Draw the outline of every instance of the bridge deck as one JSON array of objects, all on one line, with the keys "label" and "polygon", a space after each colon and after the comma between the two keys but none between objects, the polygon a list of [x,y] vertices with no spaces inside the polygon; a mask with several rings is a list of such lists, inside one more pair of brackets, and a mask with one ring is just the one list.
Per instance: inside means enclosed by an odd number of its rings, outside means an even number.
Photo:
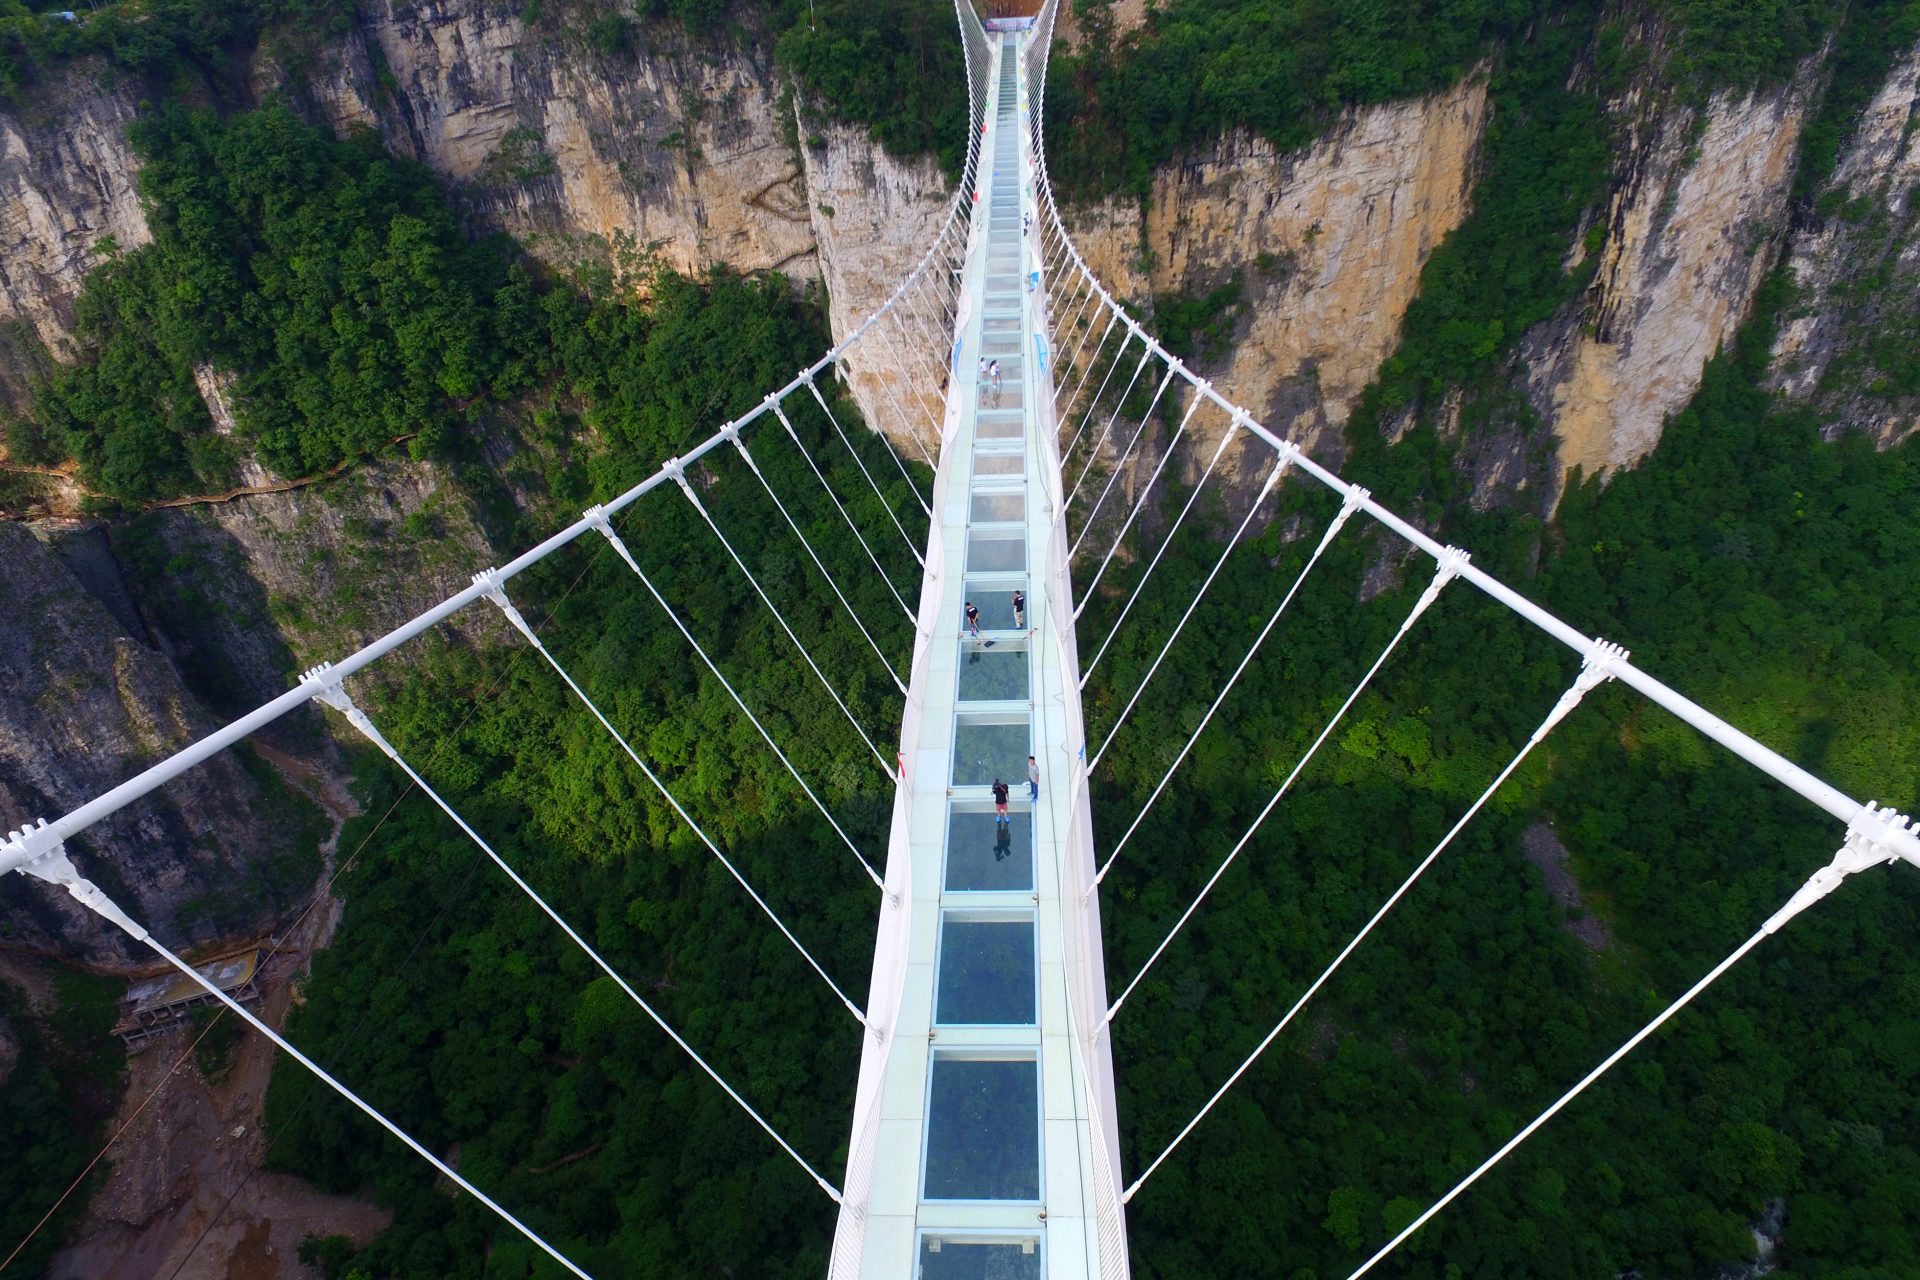
[{"label": "bridge deck", "polygon": [[[1100,993],[1097,926],[1091,949],[1066,945],[1089,915],[1065,863],[1076,814],[1086,832],[1084,794],[1071,784],[1080,728],[1070,586],[1056,539],[1059,479],[1046,380],[1033,315],[1043,296],[1027,287],[1033,254],[1022,228],[1032,191],[1024,169],[1016,38],[998,42],[983,156],[989,172],[963,278],[964,294],[920,617],[934,622],[915,659],[903,747],[911,794],[889,850],[889,890],[903,891],[903,930],[890,948],[884,914],[869,1008],[881,1012],[898,992],[889,1036],[869,1038],[850,1166],[859,1162],[863,1130],[873,1134],[871,1192],[854,1228],[861,1236],[859,1275],[877,1280],[1032,1280],[1099,1275],[1088,1082],[1101,1079],[1111,1100],[1110,1068],[1082,1061],[1069,1001],[1077,966],[1091,966],[1093,990]],[[996,778],[1011,788],[1010,814],[997,817],[990,789]],[[965,604],[979,608],[980,637],[966,633]],[[1042,775],[1037,798],[1029,798],[1028,755]],[[976,376],[980,360],[998,361],[998,381]],[[1015,619],[1013,592],[1026,594],[1026,611]]]}]

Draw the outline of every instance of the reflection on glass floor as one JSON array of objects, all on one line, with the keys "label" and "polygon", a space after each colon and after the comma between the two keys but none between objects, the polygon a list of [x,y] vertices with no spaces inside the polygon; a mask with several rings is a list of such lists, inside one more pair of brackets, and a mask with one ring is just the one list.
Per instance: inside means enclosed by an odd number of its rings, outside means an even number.
[{"label": "reflection on glass floor", "polygon": [[997,821],[994,813],[985,807],[974,810],[956,808],[950,815],[946,854],[945,889],[952,892],[1032,891],[1033,885],[1033,841],[1032,814],[1021,804],[1004,824]]},{"label": "reflection on glass floor", "polygon": [[1002,641],[989,649],[984,643],[967,638],[961,641],[957,694],[959,701],[1029,701],[1029,656],[1023,640],[1014,648],[1014,642]]},{"label": "reflection on glass floor", "polygon": [[1026,919],[948,919],[943,923],[939,967],[936,1022],[947,1025],[1032,1025],[1035,1020],[1035,926],[1030,914]]},{"label": "reflection on glass floor", "polygon": [[958,786],[988,786],[998,779],[1014,787],[1023,787],[1027,778],[1026,763],[1031,750],[1029,725],[1024,716],[1016,723],[959,719],[955,729],[952,784]]},{"label": "reflection on glass floor", "polygon": [[965,1200],[1037,1200],[1039,1192],[1039,1122],[1037,1061],[1031,1057],[992,1059],[941,1053],[934,1058],[929,1089],[924,1197],[928,1199]]}]

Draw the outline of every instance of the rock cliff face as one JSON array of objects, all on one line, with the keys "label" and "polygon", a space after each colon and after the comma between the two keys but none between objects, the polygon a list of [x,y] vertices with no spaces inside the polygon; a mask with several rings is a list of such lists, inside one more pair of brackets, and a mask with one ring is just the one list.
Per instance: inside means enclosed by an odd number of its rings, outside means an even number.
[{"label": "rock cliff face", "polygon": [[1788,396],[1817,407],[1832,433],[1859,429],[1885,445],[1899,441],[1920,425],[1920,387],[1910,354],[1901,348],[1900,335],[1912,333],[1920,315],[1920,242],[1916,238],[1916,185],[1920,182],[1920,47],[1903,57],[1864,113],[1836,168],[1831,185],[1818,204],[1824,214],[1794,233],[1787,262],[1796,290],[1795,304],[1777,335],[1773,356],[1773,383]]},{"label": "rock cliff face", "polygon": [[[830,322],[836,339],[843,339],[887,301],[927,252],[943,228],[952,197],[943,174],[930,158],[905,163],[876,148],[861,128],[810,118],[802,105],[806,189],[810,192],[820,269],[826,285]],[[927,336],[945,322],[948,282],[931,266],[897,311],[864,334],[843,365],[867,421],[884,431],[909,458],[932,450],[939,429],[937,380],[944,358]]]},{"label": "rock cliff face", "polygon": [[[170,659],[90,591],[61,557],[24,525],[0,522],[0,591],[10,604],[0,624],[0,813],[48,818],[116,786],[135,770],[203,735],[216,724],[189,691]],[[189,944],[256,936],[264,916],[291,906],[318,870],[317,845],[306,810],[263,764],[250,768],[250,757],[227,752],[96,827],[70,847],[79,865],[122,905],[172,943]],[[16,875],[0,880],[0,928],[10,946],[47,951],[92,967],[111,969],[152,959],[51,886]],[[66,530],[48,528],[45,536],[56,541]]]},{"label": "rock cliff face", "polygon": [[124,250],[137,247],[151,239],[135,188],[135,165],[124,131],[136,112],[134,93],[124,84],[101,85],[89,77],[51,78],[29,110],[0,113],[0,415],[25,406],[30,377],[48,367],[48,358],[70,356],[76,298],[83,278],[96,260],[95,247],[108,236]]},{"label": "rock cliff face", "polygon": [[[1475,73],[1445,95],[1351,112],[1317,143],[1301,152],[1280,155],[1265,141],[1242,134],[1225,137],[1214,150],[1167,167],[1157,174],[1144,223],[1137,204],[1114,201],[1073,213],[1071,230],[1088,264],[1116,296],[1206,292],[1241,274],[1246,307],[1229,356],[1208,370],[1219,389],[1270,426],[1316,446],[1335,445],[1354,400],[1393,345],[1427,256],[1469,211],[1476,153],[1487,115],[1486,77]],[[1194,429],[1217,433],[1224,425],[1200,414]]]},{"label": "rock cliff face", "polygon": [[1822,58],[1814,57],[1782,88],[1748,95],[1716,94],[1704,108],[1664,106],[1642,85],[1609,106],[1621,136],[1597,271],[1585,297],[1556,321],[1531,334],[1521,348],[1530,399],[1558,436],[1561,471],[1581,466],[1587,474],[1634,464],[1657,445],[1667,415],[1684,406],[1698,388],[1703,367],[1747,316],[1755,293],[1774,263],[1788,220],[1788,204],[1800,133],[1822,79]]},{"label": "rock cliff face", "polygon": [[520,6],[473,0],[380,1],[359,7],[354,28],[311,67],[293,73],[264,60],[256,72],[261,89],[288,88],[315,116],[338,127],[359,124],[376,129],[393,151],[422,161],[461,187],[466,204],[486,223],[504,229],[563,267],[622,239],[686,273],[724,262],[743,270],[778,268],[804,277],[814,274],[814,244],[790,129],[783,118],[767,34],[744,12],[738,36],[693,46],[664,23],[633,27],[631,50],[600,55],[586,48],[579,33],[523,25]]}]

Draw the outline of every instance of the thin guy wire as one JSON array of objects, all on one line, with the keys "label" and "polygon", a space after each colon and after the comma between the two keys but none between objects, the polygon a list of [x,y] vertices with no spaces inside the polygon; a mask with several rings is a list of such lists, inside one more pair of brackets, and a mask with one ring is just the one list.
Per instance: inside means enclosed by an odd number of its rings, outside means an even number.
[{"label": "thin guy wire", "polygon": [[670,1038],[819,1185],[837,1202],[840,1192],[822,1176],[627,982],[576,929],[545,900],[451,805],[417,773],[401,753],[389,744],[362,710],[354,719],[355,725],[391,758],[436,805],[514,882],[516,886],[600,968]]},{"label": "thin guy wire", "polygon": [[1527,1139],[1574,1099],[1755,948],[1770,932],[1764,928],[1752,935],[1691,987],[1503,1145],[1352,1273],[1347,1280],[1359,1280],[1397,1247]]},{"label": "thin guy wire", "polygon": [[[1206,403],[1205,398],[1196,394],[1150,476],[1130,510],[1112,544],[1083,592],[1080,604],[1076,606],[1074,615],[1076,619],[1096,590],[1101,579],[1164,470],[1191,420],[1202,404]],[[1090,515],[1087,528],[1091,527],[1092,519]],[[1100,508],[1096,503],[1095,515]],[[1229,429],[1228,436],[1234,433]]]},{"label": "thin guy wire", "polygon": [[830,571],[826,568],[752,456],[748,447],[736,432],[733,439],[737,451],[757,478],[812,561],[876,655],[903,696],[907,691],[896,670],[867,628],[856,610],[847,599]]},{"label": "thin guy wire", "polygon": [[207,991],[285,1053],[297,1061],[441,1173],[495,1213],[572,1274],[584,1280],[594,1279],[538,1234],[346,1086],[229,995],[142,929],[135,936],[174,968]]},{"label": "thin guy wire", "polygon": [[[1357,507],[1355,501],[1346,502],[1330,522],[1308,560],[1200,721],[1164,774],[1109,856],[1096,881],[1101,880],[1148,814],[1240,677],[1244,673],[1323,555]],[[1393,641],[1362,682],[1362,687],[1411,624],[1432,600],[1424,595]],[[1359,694],[1357,687],[1342,710]],[[1112,741],[1111,735],[1102,749],[1102,756]]]},{"label": "thin guy wire", "polygon": [[[1091,419],[1097,412],[1097,407],[1113,374],[1120,365],[1120,358],[1135,335],[1132,327],[1127,327],[1122,343],[1108,363],[1107,371],[1092,398],[1088,402],[1080,425],[1060,456],[1063,468],[1073,452]],[[1083,375],[1083,382],[1098,362],[1098,349],[1096,349],[1095,360],[1089,363],[1087,373]],[[1117,311],[1107,327],[1109,333],[1119,318]],[[1107,336],[1103,332],[1102,345]]]},{"label": "thin guy wire", "polygon": [[1071,507],[1086,477],[1108,439],[1112,429],[1145,368],[1152,358],[1153,352],[1151,346],[1145,346],[1140,360],[1126,387],[1117,400],[1115,408],[1099,437],[1092,445],[1085,459],[1080,475],[1066,501],[1066,506]]},{"label": "thin guy wire", "polygon": [[[1241,1076],[1248,1070],[1311,997],[1357,946],[1412,883],[1411,877],[1401,887],[1349,943],[1336,959],[1295,1003],[1269,1033],[1166,1148],[1132,1184],[1122,1198],[1126,1202],[1184,1140]],[[1323,739],[1365,685],[1409,629],[1412,623],[1437,594],[1436,588],[1444,585],[1449,576],[1447,567],[1443,564],[1434,582],[1371,669],[1323,734]],[[1508,766],[1436,849],[1421,866],[1422,870],[1478,810],[1499,783],[1504,780],[1532,746],[1532,741]],[[1267,807],[1268,811],[1279,798],[1277,794]],[[1263,809],[1262,820],[1266,813]]]},{"label": "thin guy wire", "polygon": [[[873,478],[816,385],[810,379],[808,385],[814,397],[864,477],[916,561],[924,567],[924,560],[896,515],[891,504]],[[918,492],[910,483],[915,498],[930,518],[930,510]],[[900,412],[900,406],[896,405],[896,412]]]},{"label": "thin guy wire", "polygon": [[769,612],[787,635],[815,675],[891,780],[893,776],[891,765],[875,746],[851,711],[817,665],[810,652],[793,631],[782,612],[770,599],[694,491],[691,484],[683,475],[678,477],[682,491],[720,541]]},{"label": "thin guy wire", "polygon": [[[1070,548],[1069,557],[1077,555],[1078,548],[1094,525],[1106,497],[1125,470],[1127,463],[1151,422],[1157,407],[1174,378],[1176,370],[1170,365],[1167,374],[1162,380],[1141,420],[1139,427],[1111,471],[1107,480],[1093,506],[1086,514],[1081,531]],[[1180,435],[1177,431],[1162,457],[1162,465],[1177,443]],[[1196,410],[1203,397],[1195,395],[1188,411],[1189,416]],[[1186,420],[1184,416],[1180,425],[1183,431]],[[1142,501],[1147,490],[1142,489]]]},{"label": "thin guy wire", "polygon": [[877,887],[885,889],[881,878],[751,709],[673,608],[640,567],[628,548],[602,512],[596,508],[588,514],[597,516],[596,526],[666,615],[692,647],[710,672],[720,683],[824,818],[840,837]]},{"label": "thin guy wire", "polygon": [[1134,604],[1173,540],[1185,518],[1194,506],[1215,466],[1237,434],[1239,427],[1238,421],[1232,421],[1175,521],[1121,610],[1083,674],[1083,680],[1096,667],[1116,636]]},{"label": "thin guy wire", "polygon": [[774,412],[841,515],[844,521],[870,559],[877,573],[911,623],[916,623],[915,616],[898,592],[886,570],[840,500],[834,492],[809,451],[804,446],[781,406],[775,405]]},{"label": "thin guy wire", "polygon": [[[1592,687],[1585,670],[1506,766],[1364,926],[1304,994],[1275,1029],[1276,1036],[1318,990],[1470,822],[1524,760]],[[1301,773],[1352,703],[1352,699],[1336,714],[1206,884],[1107,1013],[1110,1020],[1197,909]]]},{"label": "thin guy wire", "polygon": [[728,858],[631,745],[519,615],[502,590],[496,602],[521,633],[540,654],[675,811],[803,958],[856,1018],[865,1026],[865,1014],[842,990],[735,865]]},{"label": "thin guy wire", "polygon": [[[1099,750],[1095,752],[1088,765],[1089,773],[1116,736],[1173,646],[1184,627],[1205,597],[1208,590],[1279,478],[1291,464],[1292,453],[1284,453],[1277,456],[1274,465],[1234,534],[1223,547],[1212,568],[1163,644],[1147,672],[1108,731]],[[1091,672],[1082,675],[1081,684],[1083,688]]]}]

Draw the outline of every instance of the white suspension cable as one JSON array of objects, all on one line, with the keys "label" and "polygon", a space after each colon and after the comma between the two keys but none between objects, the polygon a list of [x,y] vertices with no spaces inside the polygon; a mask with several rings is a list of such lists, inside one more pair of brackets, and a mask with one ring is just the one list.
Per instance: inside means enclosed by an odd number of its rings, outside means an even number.
[{"label": "white suspension cable", "polygon": [[[1597,641],[1571,687],[1559,699],[1532,735],[1462,816],[1326,968],[1277,1025],[1268,1042],[1281,1031],[1417,881],[1528,756],[1595,686],[1610,678],[1612,662],[1627,657],[1619,647]],[[1350,697],[1289,775],[1176,924],[1107,1013],[1110,1020],[1197,909],[1301,773],[1354,700]]]},{"label": "white suspension cable", "polygon": [[[1114,849],[1093,882],[1099,884],[1154,805],[1240,677],[1248,667],[1325,552],[1364,498],[1366,491],[1356,486],[1329,524],[1310,557],[1249,648]],[[1445,563],[1377,662],[1347,701],[1349,706],[1399,640],[1426,609],[1453,572]],[[1111,734],[1100,751],[1103,756],[1114,740]]]},{"label": "white suspension cable", "polygon": [[672,793],[551,652],[505,593],[493,569],[474,576],[476,581],[491,587],[487,597],[541,655],[680,817],[811,967],[863,1026],[868,1024],[864,1013],[841,989],[759,893]]},{"label": "white suspension cable", "polygon": [[891,765],[879,751],[788,623],[782,611],[771,601],[750,569],[720,529],[686,477],[683,466],[676,459],[668,464],[683,493],[716,536],[748,581],[754,591],[813,671],[821,684],[877,760],[890,781],[895,780]]},{"label": "white suspension cable", "polygon": [[[917,424],[917,415],[909,411],[892,386],[892,380],[875,371],[872,377],[891,410],[930,467],[937,469],[937,464],[922,435],[922,430]],[[921,494],[916,486],[910,486],[917,502],[927,511],[927,501]],[[897,451],[889,450],[894,453],[896,464],[904,470],[904,464]],[[937,438],[935,442],[936,452],[941,443]]]},{"label": "white suspension cable", "polygon": [[1785,926],[1791,919],[1832,892],[1849,875],[1902,857],[1889,839],[1910,838],[1920,831],[1920,824],[1908,824],[1905,815],[1879,810],[1869,803],[1849,826],[1846,841],[1828,865],[1820,869],[1757,931],[1516,1134],[1347,1277],[1358,1280],[1400,1245],[1686,1006],[1762,942]]},{"label": "white suspension cable", "polygon": [[896,589],[884,567],[843,504],[828,482],[780,406],[775,404],[773,411],[813,473],[841,515],[843,520],[871,561],[879,578],[885,585],[911,624],[917,624],[914,614]]},{"label": "white suspension cable", "polygon": [[1119,397],[1107,423],[1085,458],[1082,470],[1066,500],[1066,506],[1071,506],[1093,464],[1106,444],[1112,429],[1146,366],[1152,358],[1153,353],[1150,347],[1145,349],[1125,389]]},{"label": "white suspension cable", "polygon": [[[1077,621],[1088,600],[1092,598],[1105,571],[1117,552],[1132,524],[1144,507],[1147,499],[1171,458],[1188,425],[1201,405],[1206,402],[1204,397],[1196,394],[1192,399],[1176,430],[1150,476],[1137,497],[1113,542],[1081,595],[1080,603],[1075,607],[1074,616]],[[1230,421],[1229,428],[1223,437],[1223,442],[1236,433],[1238,424]],[[1093,516],[1089,516],[1087,528],[1091,527]],[[1210,461],[1208,468],[1209,474],[1213,465]],[[1216,449],[1215,460],[1220,456]],[[1098,513],[1098,503],[1093,512]]]},{"label": "white suspension cable", "polygon": [[[1135,334],[1130,326],[1126,331],[1121,344],[1108,364],[1107,371],[1092,398],[1087,403],[1086,410],[1079,427],[1060,456],[1063,468],[1074,450],[1091,419],[1097,412],[1097,408],[1114,372],[1120,367],[1120,359]],[[1097,358],[1089,364],[1088,376],[1098,362]],[[1113,322],[1109,321],[1109,331],[1113,326]]]},{"label": "white suspension cable", "polygon": [[[943,401],[938,395],[940,366],[933,365],[925,350],[925,333],[917,334],[907,326],[912,313],[910,305],[904,304],[891,310],[888,314],[899,330],[902,358],[911,368],[907,386],[936,433],[941,429]],[[921,387],[923,381],[935,390],[932,396]],[[944,353],[946,344],[937,341],[932,345]],[[925,323],[913,317],[925,329]]]},{"label": "white suspension cable", "polygon": [[[1145,585],[1171,544],[1185,518],[1194,506],[1214,468],[1239,431],[1241,421],[1236,417],[1229,421],[1228,427],[1202,474],[1149,564],[1082,675],[1082,684],[1109,648]],[[1084,597],[1074,614],[1076,622],[1085,603]]]},{"label": "white suspension cable", "polygon": [[[924,559],[895,513],[892,505],[876,483],[814,382],[808,378],[807,384],[815,399],[877,498],[915,560],[924,568]],[[909,483],[909,488],[930,519],[930,510],[916,488]]]},{"label": "white suspension cable", "polygon": [[20,869],[66,889],[72,897],[149,949],[281,1050],[468,1194],[472,1196],[574,1276],[590,1280],[592,1276],[567,1258],[545,1239],[354,1092],[208,978],[161,943],[128,916],[92,882],[80,876],[65,853],[61,843]]},{"label": "white suspension cable", "polygon": [[[1173,646],[1182,630],[1204,599],[1210,587],[1278,481],[1291,465],[1297,451],[1290,444],[1287,449],[1279,452],[1260,489],[1253,498],[1244,517],[1232,536],[1223,546],[1213,566],[1150,665],[1147,672],[1122,709],[1089,767],[1089,772],[1123,725]],[[1083,690],[1091,671],[1082,674],[1080,681]]]},{"label": "white suspension cable", "polygon": [[733,428],[729,436],[738,454],[757,478],[812,561],[876,655],[901,694],[905,696],[908,690],[896,670],[867,628],[831,573],[820,559],[740,437],[737,428]]},{"label": "white suspension cable", "polygon": [[[1112,470],[1093,507],[1086,515],[1081,531],[1070,548],[1069,557],[1075,556],[1082,542],[1094,525],[1108,495],[1126,467],[1127,463],[1152,420],[1155,411],[1167,388],[1173,381],[1175,370],[1169,367],[1135,433]],[[1183,433],[1187,420],[1204,400],[1196,394],[1154,472],[1154,480]],[[1142,502],[1152,483],[1151,478],[1140,494]],[[1132,523],[1130,514],[1125,524]],[[1091,583],[1086,593],[1091,595]],[[1126,531],[1124,524],[1120,536]]]},{"label": "white suspension cable", "polygon": [[593,506],[583,514],[587,524],[602,534],[695,651],[709,671],[720,683],[820,813],[859,862],[874,885],[884,890],[884,882],[798,770],[680,617],[679,613],[663,596],[640,567],[624,541],[612,527],[608,512],[602,506]]},{"label": "white suspension cable", "polygon": [[[1064,403],[1068,413],[1079,401],[1079,397],[1095,367],[1099,364],[1099,356],[1113,328],[1118,321],[1118,316],[1109,314],[1106,328],[1101,330],[1100,338],[1085,362],[1070,394]],[[1093,326],[1090,322],[1081,336],[1080,346],[1076,350],[1076,360],[1085,347],[1086,337],[1092,332]],[[1080,431],[1076,431],[1075,436],[1068,446],[1068,453],[1077,443]],[[1067,414],[1061,414],[1063,422]],[[1086,421],[1083,417],[1082,431]],[[1064,462],[1066,452],[1061,455]]]},{"label": "white suspension cable", "polygon": [[303,675],[303,682],[313,690],[313,699],[341,713],[360,733],[399,767],[520,889],[590,959],[746,1113],[838,1204],[839,1190],[818,1173],[649,1003],[521,876],[491,846],[410,764],[384,737],[366,714],[351,701],[340,678],[325,663]]},{"label": "white suspension cable", "polygon": [[[1090,304],[1098,306],[1089,281],[1075,281],[1076,292],[1066,314],[1072,318],[1062,322],[1056,337],[1056,346],[1065,346],[1065,336],[1075,327],[1080,328],[1080,335],[1072,356],[1064,367],[1072,368],[1086,348],[1085,344],[1094,327],[1093,320],[1098,318],[1097,310],[1091,320],[1085,310]],[[1113,321],[1109,317],[1109,328]]]}]

